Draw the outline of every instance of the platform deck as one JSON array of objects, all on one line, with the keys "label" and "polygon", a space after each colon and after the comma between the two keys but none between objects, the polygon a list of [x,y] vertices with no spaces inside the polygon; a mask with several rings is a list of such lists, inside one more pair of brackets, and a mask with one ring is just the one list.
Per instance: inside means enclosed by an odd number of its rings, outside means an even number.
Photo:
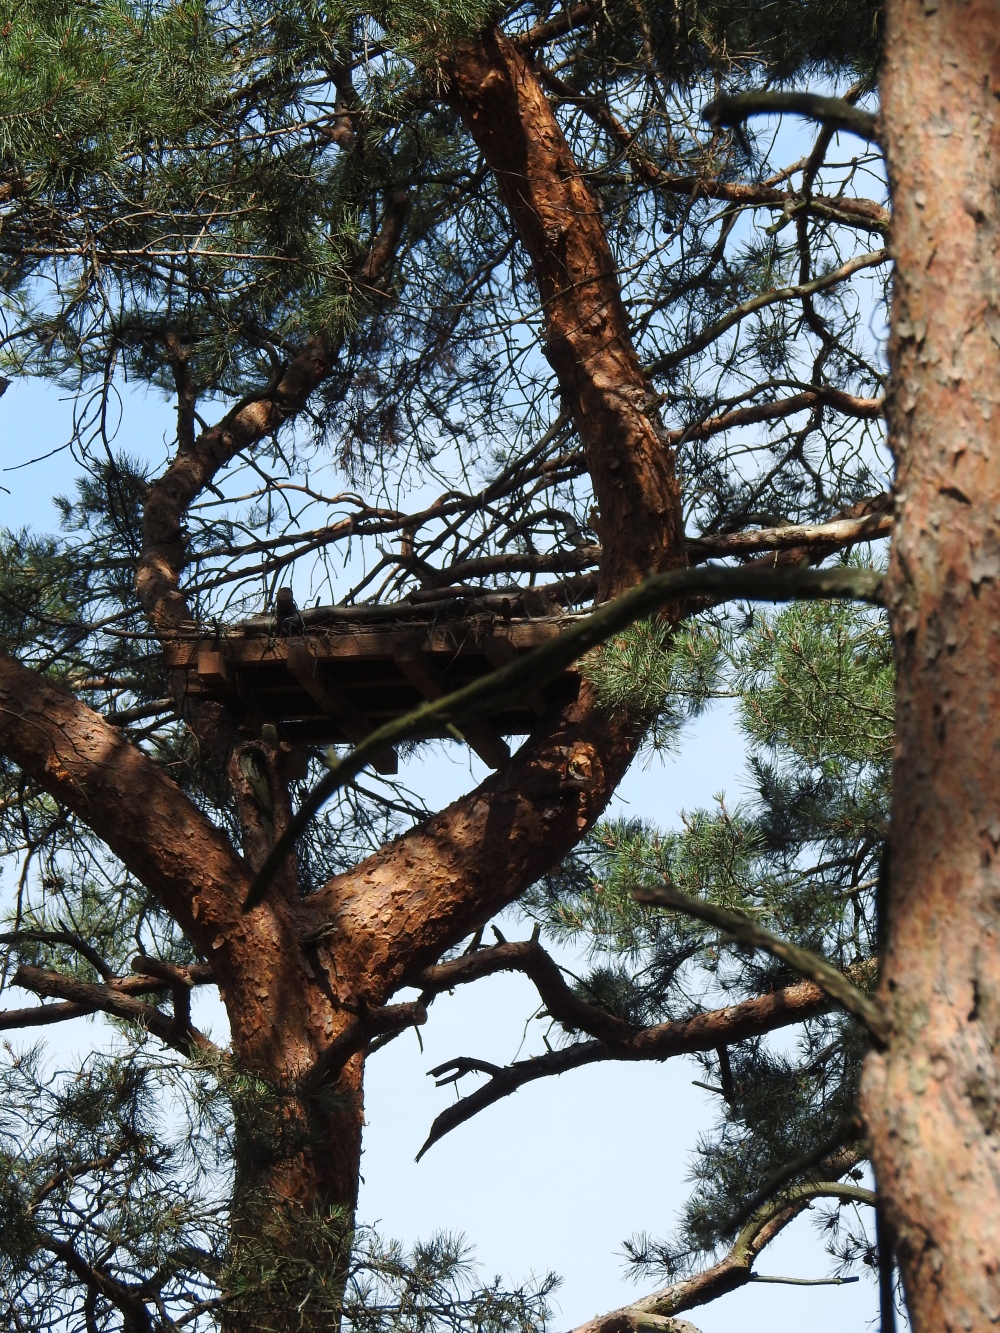
[{"label": "platform deck", "polygon": [[[374,728],[482,676],[557,636],[569,621],[566,617],[507,619],[482,615],[434,622],[405,621],[367,624],[332,619],[287,634],[260,627],[259,619],[214,637],[172,643],[165,652],[165,666],[183,679],[174,683],[187,695],[226,701],[254,726],[274,725],[280,738],[295,747],[343,742],[357,743]],[[510,754],[504,737],[527,734],[550,702],[570,697],[577,687],[576,674],[569,672],[542,689],[529,692],[517,706],[465,727],[462,736],[491,767],[500,767]],[[394,771],[395,756],[384,756],[383,771]],[[455,735],[447,729],[439,729],[422,738]]]}]

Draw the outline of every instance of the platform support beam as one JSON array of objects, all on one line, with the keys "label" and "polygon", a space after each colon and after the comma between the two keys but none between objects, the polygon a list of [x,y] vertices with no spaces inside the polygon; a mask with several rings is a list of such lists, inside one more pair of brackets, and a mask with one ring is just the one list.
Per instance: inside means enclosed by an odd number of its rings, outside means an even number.
[{"label": "platform support beam", "polygon": [[[325,678],[319,660],[305,640],[294,640],[288,643],[287,664],[289,672],[319,707],[335,720],[347,739],[356,745],[375,729],[375,725],[345,692]],[[380,774],[391,775],[398,772],[398,757],[395,750],[388,748],[373,760],[373,765]]]},{"label": "platform support beam", "polygon": [[[448,692],[432,660],[423,650],[422,639],[411,639],[400,646],[393,655],[395,663],[407,678],[421,693],[425,699],[436,700]],[[500,733],[487,722],[477,721],[463,724],[459,734],[489,767],[496,769],[503,767],[510,759],[510,750]]]},{"label": "platform support beam", "polygon": [[[483,646],[484,655],[496,670],[507,665],[517,657],[517,650],[509,636],[501,633],[491,633],[485,640]],[[530,690],[524,696],[524,700],[536,715],[543,716],[547,707],[544,696],[540,690]]]}]

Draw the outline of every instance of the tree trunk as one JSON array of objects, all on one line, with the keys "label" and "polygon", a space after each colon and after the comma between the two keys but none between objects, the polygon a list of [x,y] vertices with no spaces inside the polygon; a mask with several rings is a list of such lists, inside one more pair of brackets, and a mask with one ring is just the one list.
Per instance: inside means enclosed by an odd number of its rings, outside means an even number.
[{"label": "tree trunk", "polygon": [[327,1085],[247,1083],[233,1098],[235,1117],[235,1180],[231,1219],[231,1298],[223,1319],[224,1333],[327,1333],[337,1327],[347,1273],[359,1179],[363,1117],[362,1084],[363,1056],[354,1055],[336,1081]]},{"label": "tree trunk", "polygon": [[898,670],[897,734],[889,880],[883,912],[884,944],[881,996],[893,1025],[889,1048],[868,1058],[863,1101],[872,1138],[878,1189],[894,1244],[916,1333],[995,1328],[1000,1318],[1000,789],[1000,311],[1000,7],[984,0],[889,0],[883,121],[894,207],[894,247],[898,263],[892,318],[889,428],[898,463],[897,523],[890,575],[890,607]]},{"label": "tree trunk", "polygon": [[525,58],[499,28],[462,42],[441,64],[450,98],[495,176],[502,199],[530,258],[544,314],[546,353],[584,445],[598,509],[590,516],[603,544],[598,601],[608,598],[640,581],[653,570],[686,563],[679,489],[670,447],[634,346],[599,200],[576,163],[543,90]]}]

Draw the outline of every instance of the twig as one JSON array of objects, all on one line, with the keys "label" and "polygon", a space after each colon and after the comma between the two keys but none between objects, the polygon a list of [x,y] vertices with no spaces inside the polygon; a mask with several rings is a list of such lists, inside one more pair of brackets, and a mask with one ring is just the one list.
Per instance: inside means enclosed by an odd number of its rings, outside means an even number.
[{"label": "twig", "polygon": [[66,930],[52,930],[24,928],[16,931],[0,934],[0,944],[16,945],[21,941],[50,944],[63,944],[73,949],[88,961],[106,982],[113,977],[113,971],[98,951],[90,943],[74,932]]},{"label": "twig", "polygon": [[853,1284],[861,1281],[859,1276],[816,1278],[799,1278],[779,1276],[753,1274],[749,1282],[776,1283],[790,1285],[808,1286]]}]

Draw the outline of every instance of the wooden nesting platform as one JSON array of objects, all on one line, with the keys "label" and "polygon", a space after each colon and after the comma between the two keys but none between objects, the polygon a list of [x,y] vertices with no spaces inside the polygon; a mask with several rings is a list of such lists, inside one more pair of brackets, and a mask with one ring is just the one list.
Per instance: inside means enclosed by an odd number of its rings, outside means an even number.
[{"label": "wooden nesting platform", "polygon": [[[258,728],[270,724],[291,747],[357,742],[378,726],[470,682],[557,636],[568,622],[566,617],[503,619],[489,614],[431,622],[367,623],[331,618],[320,621],[313,610],[308,621],[289,634],[278,633],[271,618],[261,617],[213,638],[173,643],[166,648],[165,664],[170,671],[183,674],[182,688],[188,695],[223,700]],[[498,715],[465,725],[460,735],[489,766],[499,768],[510,756],[504,736],[528,734],[549,703],[573,696],[578,680],[571,671]],[[383,772],[396,772],[396,755],[388,751],[376,766]],[[444,727],[419,739],[457,735]]]}]

